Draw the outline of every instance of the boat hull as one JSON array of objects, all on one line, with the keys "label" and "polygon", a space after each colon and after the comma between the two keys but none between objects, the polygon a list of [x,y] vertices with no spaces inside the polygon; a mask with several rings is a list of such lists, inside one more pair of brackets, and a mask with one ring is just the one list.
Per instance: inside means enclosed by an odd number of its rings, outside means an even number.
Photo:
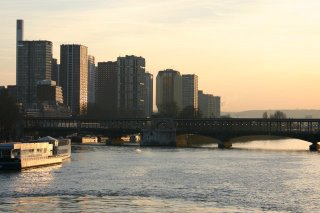
[{"label": "boat hull", "polygon": [[62,163],[63,159],[62,157],[49,157],[45,158],[39,157],[41,158],[34,158],[22,159],[19,161],[1,162],[0,163],[0,170],[19,170],[36,167],[47,166],[51,165],[60,164]]}]

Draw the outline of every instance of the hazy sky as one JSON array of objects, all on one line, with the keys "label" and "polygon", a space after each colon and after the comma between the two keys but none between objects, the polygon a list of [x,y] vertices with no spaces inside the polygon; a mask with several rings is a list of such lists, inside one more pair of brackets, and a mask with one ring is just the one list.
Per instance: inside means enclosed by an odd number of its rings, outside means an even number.
[{"label": "hazy sky", "polygon": [[16,19],[25,19],[25,40],[51,40],[54,44],[54,57],[59,59],[59,45],[65,43],[78,43],[88,46],[90,54],[94,55],[97,61],[116,60],[117,56],[132,55],[146,57],[146,67],[155,77],[158,71],[171,67],[183,73],[196,73],[199,77],[199,89],[222,97],[222,111],[237,111],[255,109],[287,109],[320,108],[320,0],[314,0],[54,0],[1,0],[0,15],[0,85],[15,84],[15,31]]}]

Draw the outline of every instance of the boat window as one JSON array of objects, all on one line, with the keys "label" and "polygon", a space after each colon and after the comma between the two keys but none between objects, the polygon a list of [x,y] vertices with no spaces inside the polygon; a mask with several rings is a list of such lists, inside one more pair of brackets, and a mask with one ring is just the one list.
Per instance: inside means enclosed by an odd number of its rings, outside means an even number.
[{"label": "boat window", "polygon": [[27,156],[35,154],[34,153],[34,149],[29,149],[25,150],[22,150],[21,153],[22,156]]},{"label": "boat window", "polygon": [[12,152],[11,157],[14,158],[20,158],[20,150],[19,149],[16,149],[12,150]]},{"label": "boat window", "polygon": [[9,149],[4,149],[0,150],[0,158],[5,158],[6,159],[11,158],[11,150]]}]

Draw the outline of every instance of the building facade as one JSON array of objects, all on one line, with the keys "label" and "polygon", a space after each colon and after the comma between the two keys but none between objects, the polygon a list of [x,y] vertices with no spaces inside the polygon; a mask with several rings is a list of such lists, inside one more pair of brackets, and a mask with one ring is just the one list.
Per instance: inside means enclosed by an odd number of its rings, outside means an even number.
[{"label": "building facade", "polygon": [[214,96],[211,94],[204,94],[203,91],[199,90],[198,95],[199,109],[202,114],[202,117],[205,118],[219,118],[220,116],[220,103],[220,97],[218,96]]},{"label": "building facade", "polygon": [[153,75],[151,73],[147,72],[145,74],[145,80],[144,84],[145,88],[145,115],[146,117],[150,117],[152,115],[153,111]]},{"label": "building facade", "polygon": [[118,97],[117,99],[118,85],[118,64],[119,63],[110,61],[108,62],[99,62],[97,68],[96,90],[96,104],[98,108],[107,114],[113,114],[117,112],[117,103]]},{"label": "building facade", "polygon": [[48,105],[52,105],[63,104],[63,99],[62,88],[59,86],[57,86],[55,81],[48,80],[44,80],[39,82],[38,81],[37,90],[37,99],[38,103],[47,103]]},{"label": "building facade", "polygon": [[198,109],[198,76],[193,74],[188,74],[186,75],[182,75],[182,109],[186,108],[187,107],[193,107],[196,112]]},{"label": "building facade", "polygon": [[24,31],[24,21],[22,20],[17,20],[16,25],[16,85],[17,83],[18,66],[18,43],[21,41],[23,41]]},{"label": "building facade", "polygon": [[117,88],[117,106],[118,110],[121,114],[125,116],[138,117],[144,116],[145,112],[144,113],[145,107],[145,89],[144,85],[145,77],[145,59],[142,57],[132,56],[118,57],[117,61],[118,65]]},{"label": "building facade", "polygon": [[95,90],[96,78],[96,74],[95,57],[94,56],[88,55],[88,103],[93,104],[95,103]]},{"label": "building facade", "polygon": [[168,70],[159,71],[156,80],[156,104],[159,112],[164,111],[163,107],[166,106],[173,104],[177,106],[178,110],[182,110],[182,78],[180,72],[170,69],[166,69]]},{"label": "building facade", "polygon": [[57,59],[53,58],[52,61],[52,75],[51,80],[56,82],[56,85],[59,85],[59,64],[57,63]]},{"label": "building facade", "polygon": [[7,90],[5,86],[0,86],[0,95],[3,94],[5,94]]},{"label": "building facade", "polygon": [[18,41],[17,48],[17,71],[16,75],[17,87],[17,94],[18,102],[22,103],[26,109],[36,103],[36,98],[37,94],[36,91],[37,86],[37,82],[43,80],[51,80],[52,66],[52,42],[48,41]]},{"label": "building facade", "polygon": [[60,50],[60,83],[62,87],[64,103],[69,106],[73,115],[81,115],[86,114],[87,110],[88,86],[88,50],[86,46],[73,44],[68,45],[61,45]]},{"label": "building facade", "polygon": [[214,96],[213,99],[214,97],[213,104],[213,114],[215,118],[219,118],[221,115],[221,97],[219,96]]}]

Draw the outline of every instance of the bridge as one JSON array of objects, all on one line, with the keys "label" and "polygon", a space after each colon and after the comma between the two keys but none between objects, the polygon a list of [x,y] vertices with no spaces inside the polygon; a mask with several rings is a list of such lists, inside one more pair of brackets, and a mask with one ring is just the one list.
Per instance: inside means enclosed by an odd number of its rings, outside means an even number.
[{"label": "bridge", "polygon": [[36,133],[42,136],[46,135],[63,136],[74,133],[93,134],[106,136],[110,138],[117,138],[128,135],[142,133],[147,129],[160,130],[165,129],[174,131],[176,135],[193,134],[215,138],[221,141],[219,145],[221,148],[230,146],[230,140],[234,138],[246,136],[261,135],[277,136],[300,139],[311,143],[317,147],[317,142],[320,142],[320,119],[252,119],[246,118],[204,119],[158,119],[145,118],[123,119],[95,120],[78,118],[24,118],[24,130],[25,134],[31,134]]}]

